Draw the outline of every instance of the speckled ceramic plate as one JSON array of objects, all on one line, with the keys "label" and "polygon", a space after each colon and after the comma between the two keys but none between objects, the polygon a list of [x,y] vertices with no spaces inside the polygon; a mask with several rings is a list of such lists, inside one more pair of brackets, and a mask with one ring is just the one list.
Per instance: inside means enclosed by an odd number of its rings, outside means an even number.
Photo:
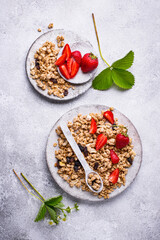
[{"label": "speckled ceramic plate", "polygon": [[[97,68],[92,71],[87,73],[83,73],[80,67],[79,70],[75,77],[73,79],[69,79],[69,80],[64,77],[59,70],[59,67],[58,70],[59,73],[62,77],[64,79],[68,82],[74,84],[82,84],[87,82],[93,78],[97,70]],[[95,54],[93,55],[97,55],[91,44],[87,41],[79,42],[78,42],[71,44],[70,43],[70,47],[72,52],[77,50],[81,52],[82,56],[83,57],[85,53],[89,53],[91,52]],[[58,55],[58,59],[62,54],[63,49],[62,48]]]},{"label": "speckled ceramic plate", "polygon": [[[105,200],[102,198],[100,199],[96,196],[92,195],[92,193],[84,191],[80,189],[75,187],[71,188],[68,183],[61,178],[57,173],[57,169],[54,165],[57,160],[56,161],[55,154],[54,155],[55,150],[58,150],[58,145],[57,147],[53,147],[53,143],[57,142],[58,137],[55,131],[58,126],[60,125],[60,121],[62,120],[66,121],[66,125],[68,121],[72,121],[74,117],[78,115],[80,113],[84,115],[91,113],[91,112],[95,113],[99,113],[102,111],[100,110],[105,110],[109,108],[108,106],[100,105],[83,105],[85,106],[80,106],[71,110],[63,115],[54,125],[49,135],[47,143],[46,152],[46,157],[48,166],[52,176],[59,186],[65,191],[72,196],[82,200],[97,201],[101,201]],[[141,164],[142,158],[142,147],[140,138],[138,133],[136,129],[129,119],[124,115],[117,110],[114,110],[114,116],[118,118],[120,124],[123,124],[128,127],[128,132],[129,136],[133,138],[134,151],[136,152],[136,156],[134,160],[133,165],[130,167],[126,176],[126,185],[119,188],[118,188],[110,194],[110,198],[112,198],[118,195],[126,189],[133,181],[137,175]]]},{"label": "speckled ceramic plate", "polygon": [[[26,70],[28,78],[34,89],[46,98],[50,100],[62,102],[64,101],[73,99],[84,93],[91,87],[92,83],[92,79],[89,73],[89,78],[87,82],[83,84],[79,85],[75,85],[75,90],[69,88],[68,95],[61,99],[56,96],[52,95],[48,96],[47,90],[43,91],[37,85],[36,81],[31,78],[30,75],[30,70],[31,64],[34,60],[34,55],[36,51],[36,50],[40,48],[44,42],[49,41],[56,43],[56,37],[59,35],[63,35],[65,39],[65,43],[69,43],[71,45],[76,46],[72,44],[78,43],[76,42],[81,43],[82,46],[87,46],[88,44],[89,50],[89,51],[93,48],[91,44],[86,40],[80,36],[71,31],[66,31],[62,29],[56,29],[58,30],[53,30],[43,34],[38,38],[33,43],[31,46],[27,55],[26,62]],[[92,76],[93,77],[95,72],[94,71]]]}]

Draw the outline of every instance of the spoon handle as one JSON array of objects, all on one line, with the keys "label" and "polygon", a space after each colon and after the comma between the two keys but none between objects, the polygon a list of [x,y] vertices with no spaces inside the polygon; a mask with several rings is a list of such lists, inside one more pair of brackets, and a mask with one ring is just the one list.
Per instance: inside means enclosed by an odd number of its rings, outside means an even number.
[{"label": "spoon handle", "polygon": [[61,122],[60,126],[66,138],[75,154],[82,165],[85,171],[92,171],[92,170],[89,166],[84,157],[78,146],[73,137],[65,122],[61,121]]}]

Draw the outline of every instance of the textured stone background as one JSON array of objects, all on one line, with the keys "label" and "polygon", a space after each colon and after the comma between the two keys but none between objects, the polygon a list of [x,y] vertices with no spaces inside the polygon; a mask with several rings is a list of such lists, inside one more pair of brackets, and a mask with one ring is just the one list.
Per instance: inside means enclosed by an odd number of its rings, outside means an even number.
[{"label": "textured stone background", "polygon": [[[47,239],[62,240],[79,239],[88,240],[119,240],[160,239],[160,171],[159,122],[160,86],[159,81],[160,67],[159,63],[160,41],[160,0],[116,0],[112,1],[98,0],[86,1],[66,0],[34,1],[16,0],[12,1],[6,0],[0,0],[0,52],[1,62],[0,66],[1,78],[0,97],[1,115],[0,119],[1,129],[0,137],[1,141],[0,194],[0,240],[43,240]],[[45,157],[45,147],[48,134],[55,121],[65,112],[72,108],[86,103],[106,104],[115,107],[127,116],[135,125],[141,137],[144,151],[143,162],[139,173],[134,183],[121,195],[109,202],[94,204],[79,202],[80,209],[78,213],[73,212],[69,217],[67,222],[63,222],[56,227],[50,227],[46,222],[34,223],[34,219],[38,210],[40,203],[26,192],[12,173],[12,168],[29,176],[29,178],[45,197],[51,197],[57,194],[63,194],[65,204],[74,205],[74,200],[60,189],[53,180],[47,167]],[[27,79],[25,72],[25,58],[28,50],[33,41],[41,34],[36,31],[40,27],[46,31],[49,23],[54,22],[55,28],[69,29],[87,37],[97,49],[97,44],[91,16],[91,12],[95,13],[103,54],[110,63],[122,57],[131,49],[135,51],[135,62],[132,69],[136,79],[136,83],[132,90],[122,91],[114,87],[107,91],[102,92],[91,89],[84,95],[73,101],[62,104],[49,103],[33,90]],[[105,66],[101,60],[99,71]]]}]

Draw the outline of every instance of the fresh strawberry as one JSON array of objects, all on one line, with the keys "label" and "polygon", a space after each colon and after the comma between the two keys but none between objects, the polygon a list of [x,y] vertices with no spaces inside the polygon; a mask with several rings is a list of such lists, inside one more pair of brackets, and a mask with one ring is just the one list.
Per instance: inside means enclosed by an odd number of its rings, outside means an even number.
[{"label": "fresh strawberry", "polygon": [[119,162],[119,158],[118,155],[113,151],[115,150],[110,150],[110,154],[111,160],[113,164],[117,164]]},{"label": "fresh strawberry", "polygon": [[66,60],[68,60],[71,56],[71,50],[69,44],[66,44],[64,47],[63,52],[62,50],[62,54],[66,54]]},{"label": "fresh strawberry", "polygon": [[77,73],[79,69],[79,64],[74,60],[73,60],[71,72],[71,78],[73,78]]},{"label": "fresh strawberry", "polygon": [[97,129],[97,125],[95,119],[93,118],[92,117],[90,129],[89,133],[93,134],[96,133]]},{"label": "fresh strawberry", "polygon": [[62,64],[64,65],[59,66],[59,69],[61,73],[66,79],[70,79],[70,76],[66,66],[66,64]]},{"label": "fresh strawberry", "polygon": [[96,142],[96,150],[98,150],[102,148],[107,142],[107,137],[103,134],[99,134],[101,135],[98,135]]},{"label": "fresh strawberry", "polygon": [[113,184],[117,183],[119,175],[119,169],[118,168],[116,169],[111,173],[109,177],[109,181],[113,183]]},{"label": "fresh strawberry", "polygon": [[116,139],[116,148],[119,149],[123,148],[124,147],[129,144],[129,137],[127,136],[122,135],[124,134],[117,134]]},{"label": "fresh strawberry", "polygon": [[97,69],[98,63],[98,58],[92,53],[86,53],[83,57],[81,63],[81,68],[84,74],[85,73],[89,72],[95,69],[96,67]]},{"label": "fresh strawberry", "polygon": [[75,51],[71,53],[71,55],[80,66],[81,63],[82,56],[80,52],[80,51]]},{"label": "fresh strawberry", "polygon": [[112,124],[114,124],[114,116],[112,112],[111,111],[108,111],[104,112],[103,116]]},{"label": "fresh strawberry", "polygon": [[71,73],[73,61],[73,58],[69,58],[67,61],[67,68],[70,75]]},{"label": "fresh strawberry", "polygon": [[66,60],[66,54],[63,54],[63,55],[59,57],[55,63],[55,65],[59,66],[63,64]]}]

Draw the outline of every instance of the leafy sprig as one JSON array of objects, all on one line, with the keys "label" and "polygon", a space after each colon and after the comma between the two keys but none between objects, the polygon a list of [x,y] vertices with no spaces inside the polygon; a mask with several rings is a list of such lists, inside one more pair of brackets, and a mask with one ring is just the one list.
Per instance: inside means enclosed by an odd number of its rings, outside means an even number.
[{"label": "leafy sprig", "polygon": [[130,72],[126,70],[132,66],[134,59],[134,53],[135,52],[131,51],[123,58],[116,61],[111,65],[109,65],[107,61],[103,58],[101,50],[100,45],[99,39],[96,26],[94,14],[92,12],[92,15],[93,21],[99,49],[100,55],[102,59],[107,65],[108,67],[101,72],[95,78],[92,83],[92,87],[95,89],[100,90],[105,90],[110,88],[113,84],[114,83],[119,87],[125,89],[131,89],[134,84],[135,80],[133,74]]},{"label": "leafy sprig", "polygon": [[[65,213],[71,213],[71,212],[74,208],[77,212],[79,210],[79,206],[75,203],[73,208],[70,208],[69,205],[66,209],[65,206],[62,202],[63,197],[61,195],[54,197],[50,198],[46,200],[43,197],[35,188],[23,174],[22,172],[21,175],[23,178],[32,188],[39,196],[39,197],[28,190],[28,189],[17,174],[13,168],[13,171],[25,189],[33,196],[40,200],[42,203],[40,207],[39,211],[34,221],[37,222],[45,218],[46,214],[48,213],[50,217],[51,221],[49,223],[51,226],[53,222],[56,224],[58,224],[62,218],[63,221],[66,221],[67,217],[67,214]],[[60,215],[63,214],[63,216]]]}]

